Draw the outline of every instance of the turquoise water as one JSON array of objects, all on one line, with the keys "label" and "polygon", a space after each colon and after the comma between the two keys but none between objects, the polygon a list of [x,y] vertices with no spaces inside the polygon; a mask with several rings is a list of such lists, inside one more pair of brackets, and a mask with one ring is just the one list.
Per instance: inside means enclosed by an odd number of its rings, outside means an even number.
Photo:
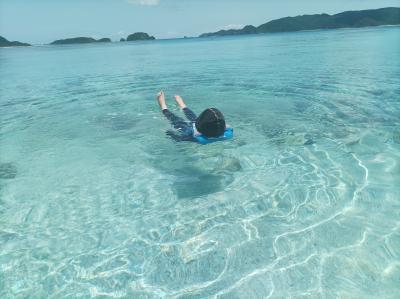
[{"label": "turquoise water", "polygon": [[[194,39],[131,43],[1,49],[0,54],[0,298],[378,298],[400,298],[400,26],[365,29],[322,31],[209,39]],[[235,140],[203,146],[192,143],[175,143],[164,134],[169,127],[156,105],[155,94],[162,89],[166,92],[170,109],[180,114],[172,99],[173,93],[181,94],[189,106],[198,113],[208,105],[220,108],[235,131]]]}]

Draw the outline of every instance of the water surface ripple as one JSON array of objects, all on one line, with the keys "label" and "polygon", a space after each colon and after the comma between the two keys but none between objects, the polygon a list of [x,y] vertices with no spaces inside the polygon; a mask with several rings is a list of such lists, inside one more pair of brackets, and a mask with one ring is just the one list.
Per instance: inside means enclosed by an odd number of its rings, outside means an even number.
[{"label": "water surface ripple", "polygon": [[[400,296],[400,26],[205,39],[10,49],[0,50],[0,298],[394,298]],[[166,136],[167,123],[158,110],[154,97],[159,89],[165,90],[172,111],[180,113],[172,101],[173,93],[181,94],[195,112],[212,105],[220,108],[235,131],[235,140],[205,146],[189,143],[175,143]]]}]

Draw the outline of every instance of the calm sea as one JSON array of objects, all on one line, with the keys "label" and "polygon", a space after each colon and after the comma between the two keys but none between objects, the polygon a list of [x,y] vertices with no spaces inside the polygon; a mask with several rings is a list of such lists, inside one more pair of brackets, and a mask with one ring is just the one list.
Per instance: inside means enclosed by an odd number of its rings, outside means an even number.
[{"label": "calm sea", "polygon": [[[0,298],[381,298],[400,298],[400,26],[362,29],[321,31],[205,39],[190,39],[143,42],[0,49]],[[170,110],[180,114],[171,97],[179,93],[197,114],[209,106],[219,108],[235,131],[234,140],[203,146],[193,143],[175,143],[165,133],[171,127],[159,111],[154,95],[161,89],[166,92]]]}]

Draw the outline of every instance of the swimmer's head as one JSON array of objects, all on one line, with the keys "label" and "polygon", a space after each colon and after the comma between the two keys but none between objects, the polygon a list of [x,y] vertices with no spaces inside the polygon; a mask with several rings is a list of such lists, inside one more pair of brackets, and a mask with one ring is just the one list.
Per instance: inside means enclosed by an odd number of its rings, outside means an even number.
[{"label": "swimmer's head", "polygon": [[208,108],[201,113],[197,119],[195,125],[197,130],[202,134],[207,137],[218,137],[224,134],[225,128],[226,130],[226,125],[224,117],[222,113],[218,109],[214,108]]}]

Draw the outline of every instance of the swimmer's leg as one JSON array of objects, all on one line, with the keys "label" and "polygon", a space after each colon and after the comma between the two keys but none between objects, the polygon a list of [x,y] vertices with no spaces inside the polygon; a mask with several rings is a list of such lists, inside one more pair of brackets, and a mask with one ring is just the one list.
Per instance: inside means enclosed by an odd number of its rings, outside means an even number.
[{"label": "swimmer's leg", "polygon": [[176,131],[172,130],[167,130],[166,135],[173,139],[175,142],[190,141],[195,141],[192,135],[185,135],[176,133]]},{"label": "swimmer's leg", "polygon": [[166,108],[167,109],[163,109],[162,112],[166,118],[170,121],[173,127],[178,130],[181,130],[187,127],[188,125],[182,118],[177,116],[170,111]]},{"label": "swimmer's leg", "polygon": [[179,95],[175,95],[175,99],[177,103],[184,113],[185,115],[188,120],[193,122],[196,121],[197,117],[196,115],[191,109],[187,108],[187,107],[183,100]]},{"label": "swimmer's leg", "polygon": [[184,110],[183,111],[187,119],[193,122],[195,122],[197,118],[196,114],[190,109],[186,107],[182,109]]},{"label": "swimmer's leg", "polygon": [[187,127],[188,125],[183,119],[177,116],[168,110],[168,108],[166,104],[164,92],[161,91],[157,96],[157,99],[163,114],[170,121],[174,128],[181,131]]},{"label": "swimmer's leg", "polygon": [[165,95],[163,91],[160,91],[157,95],[157,99],[160,107],[162,111],[163,110],[168,108],[167,107],[165,99]]}]

